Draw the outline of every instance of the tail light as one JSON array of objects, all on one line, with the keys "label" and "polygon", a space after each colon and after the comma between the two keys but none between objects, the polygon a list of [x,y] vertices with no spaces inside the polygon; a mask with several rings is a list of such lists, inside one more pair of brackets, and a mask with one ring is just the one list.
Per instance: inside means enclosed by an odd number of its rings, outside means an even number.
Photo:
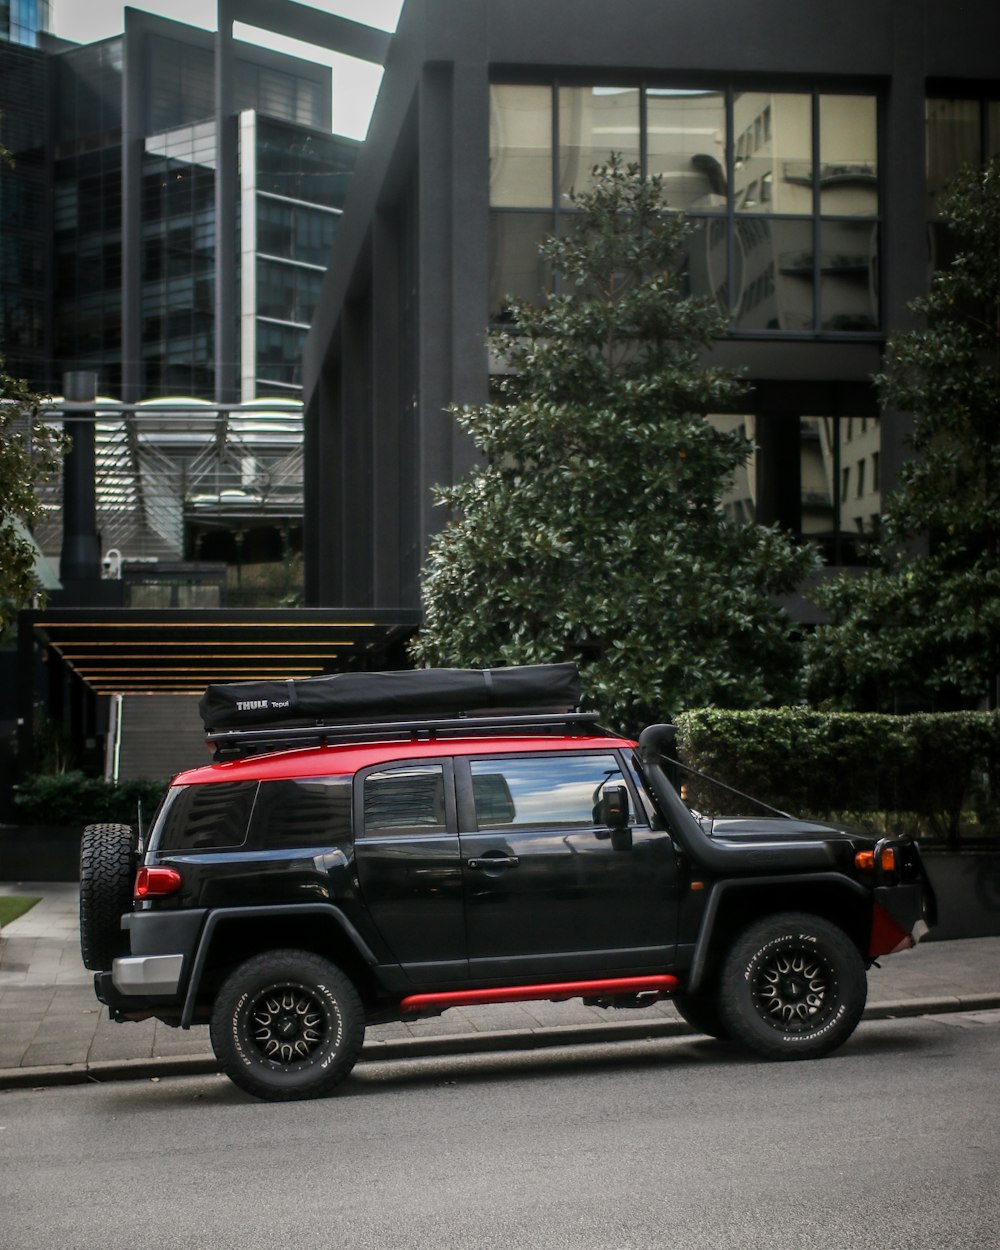
[{"label": "tail light", "polygon": [[182,877],[175,869],[168,867],[150,867],[142,866],[137,871],[134,888],[134,898],[138,900],[169,895],[177,891],[182,886]]}]

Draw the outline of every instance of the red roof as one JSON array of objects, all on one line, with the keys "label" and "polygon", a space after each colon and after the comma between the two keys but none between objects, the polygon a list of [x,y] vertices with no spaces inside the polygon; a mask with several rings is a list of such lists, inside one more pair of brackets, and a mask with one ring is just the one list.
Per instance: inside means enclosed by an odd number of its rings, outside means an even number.
[{"label": "red roof", "polygon": [[628,739],[604,736],[504,736],[340,744],[291,750],[209,765],[181,773],[173,781],[173,785],[200,784],[249,780],[274,780],[354,774],[359,769],[374,765],[455,755],[489,755],[591,750],[633,749],[634,743]]}]

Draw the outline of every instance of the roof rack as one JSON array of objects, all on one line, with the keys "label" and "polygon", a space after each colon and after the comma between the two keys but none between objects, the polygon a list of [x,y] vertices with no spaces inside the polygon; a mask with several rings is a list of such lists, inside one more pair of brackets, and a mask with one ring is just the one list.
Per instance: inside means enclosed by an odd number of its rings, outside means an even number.
[{"label": "roof rack", "polygon": [[428,741],[458,737],[488,737],[526,730],[583,734],[589,731],[605,737],[611,732],[599,726],[597,714],[592,712],[550,712],[525,714],[490,716],[464,715],[440,719],[412,719],[363,723],[348,723],[278,726],[263,729],[218,731],[205,734],[207,742],[214,745],[214,759],[221,762],[283,749],[345,743]]}]

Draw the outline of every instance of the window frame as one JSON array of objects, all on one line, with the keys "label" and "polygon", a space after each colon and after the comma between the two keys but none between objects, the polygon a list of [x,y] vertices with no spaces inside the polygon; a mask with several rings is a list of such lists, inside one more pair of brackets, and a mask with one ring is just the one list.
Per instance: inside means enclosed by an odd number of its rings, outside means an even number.
[{"label": "window frame", "polygon": [[610,757],[615,760],[624,785],[629,792],[631,813],[634,817],[630,824],[633,828],[647,829],[651,827],[647,806],[637,791],[629,765],[622,752],[616,748],[592,749],[554,751],[492,752],[456,757],[455,780],[460,833],[483,834],[525,833],[534,830],[555,835],[571,830],[590,830],[603,827],[593,822],[578,824],[513,823],[480,827],[476,811],[472,767],[472,763],[487,762],[499,765],[539,759],[567,761],[572,759]]},{"label": "window frame", "polygon": [[[379,842],[454,837],[457,830],[454,765],[450,756],[434,757],[383,761],[359,770],[355,775],[352,802],[354,837],[356,842],[371,845]],[[377,833],[368,833],[365,820],[365,782],[373,775],[386,772],[427,771],[436,767],[442,770],[443,791],[445,806],[445,828],[403,827],[383,830]]]}]

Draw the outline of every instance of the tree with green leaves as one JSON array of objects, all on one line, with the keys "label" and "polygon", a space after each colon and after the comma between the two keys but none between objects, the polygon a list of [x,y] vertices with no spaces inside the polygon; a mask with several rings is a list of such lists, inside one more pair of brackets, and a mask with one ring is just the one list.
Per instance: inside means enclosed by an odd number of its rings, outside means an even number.
[{"label": "tree with green leaves", "polygon": [[0,638],[8,633],[18,610],[29,602],[37,589],[35,570],[36,549],[30,539],[30,528],[40,514],[38,487],[44,478],[58,469],[66,448],[62,432],[42,421],[40,414],[40,399],[24,381],[9,376],[0,357]]},{"label": "tree with green leaves", "polygon": [[858,577],[833,580],[816,597],[831,615],[831,623],[818,629],[809,644],[810,691],[814,700],[856,710],[892,710],[901,704],[948,707],[994,702],[1000,665],[1000,158],[983,168],[966,170],[953,182],[941,205],[958,252],[950,265],[934,274],[928,294],[911,305],[922,317],[922,326],[894,337],[888,344],[883,372],[876,380],[883,406],[913,413],[913,458],[903,466],[897,490],[885,501],[877,563]]},{"label": "tree with green leaves", "polygon": [[746,388],[734,373],[706,363],[706,351],[725,324],[713,302],[688,293],[685,268],[691,225],[665,205],[661,183],[615,158],[595,171],[591,188],[573,196],[572,227],[540,248],[562,286],[537,306],[520,300],[509,303],[509,329],[489,335],[492,353],[503,365],[494,402],[452,410],[483,459],[462,482],[437,489],[436,498],[453,516],[433,542],[423,577],[424,625],[413,649],[416,660],[467,667],[572,660],[585,669],[585,689],[608,723],[630,730],[688,707],[711,704],[738,708],[778,703],[794,694],[799,667],[791,623],[772,596],[793,589],[814,558],[778,530],[727,519],[720,508],[722,495],[752,448],[742,432],[712,425],[706,414],[737,411]]}]

